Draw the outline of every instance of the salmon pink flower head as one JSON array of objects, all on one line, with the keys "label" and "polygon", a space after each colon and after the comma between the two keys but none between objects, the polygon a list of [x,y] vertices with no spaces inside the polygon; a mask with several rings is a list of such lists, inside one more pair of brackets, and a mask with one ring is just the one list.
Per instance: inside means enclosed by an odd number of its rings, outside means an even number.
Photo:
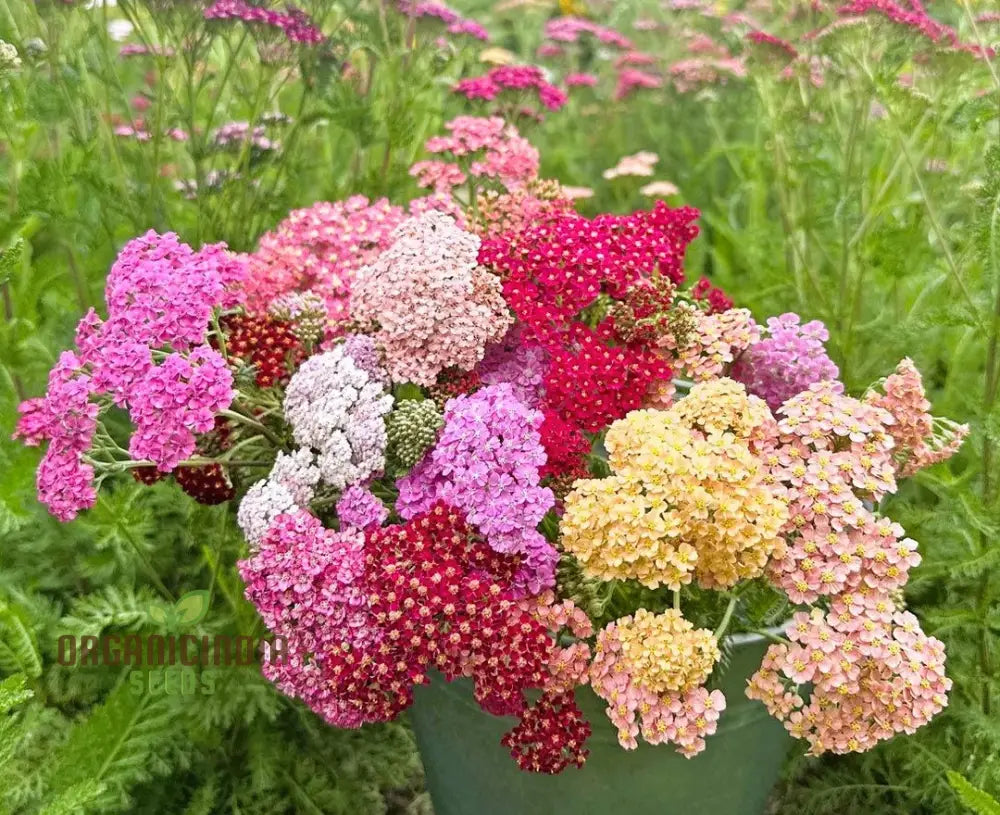
[{"label": "salmon pink flower head", "polygon": [[384,357],[385,365],[393,381],[432,385],[441,371],[452,366],[468,372],[482,359],[487,344],[502,339],[512,321],[502,298],[499,280],[477,264],[479,238],[458,228],[453,219],[440,213],[431,212],[403,223],[394,233],[392,246],[373,263],[359,270],[352,295],[351,316],[357,323],[369,331]]},{"label": "salmon pink flower head", "polygon": [[892,602],[884,594],[870,597],[881,611],[852,611],[853,599],[833,601],[829,614],[818,608],[796,614],[786,630],[791,643],[770,646],[759,671],[752,676],[747,691],[748,698],[760,700],[794,737],[808,740],[811,754],[863,752],[900,732],[913,733],[944,708],[952,682],[944,674],[944,644],[924,634],[916,618],[908,612],[895,611]]},{"label": "salmon pink flower head", "polygon": [[617,730],[619,743],[626,749],[636,749],[638,735],[651,744],[674,743],[681,754],[689,758],[705,749],[705,737],[715,733],[720,713],[725,709],[725,698],[719,690],[709,692],[703,685],[719,657],[719,650],[711,631],[695,628],[674,609],[655,615],[641,608],[635,615],[622,618],[610,624],[598,634],[594,659],[590,671],[590,682],[596,694],[607,702],[607,715]]}]

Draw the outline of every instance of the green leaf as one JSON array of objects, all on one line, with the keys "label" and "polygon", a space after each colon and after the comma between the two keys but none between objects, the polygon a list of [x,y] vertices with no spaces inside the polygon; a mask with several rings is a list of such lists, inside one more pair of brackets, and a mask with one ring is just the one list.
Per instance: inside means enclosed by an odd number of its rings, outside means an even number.
[{"label": "green leaf", "polygon": [[947,776],[949,783],[963,804],[977,815],[1000,815],[1000,802],[984,791],[974,786],[959,773],[949,770]]},{"label": "green leaf", "polygon": [[0,682],[0,714],[5,714],[18,705],[33,697],[33,692],[26,687],[27,677],[23,674],[15,674]]},{"label": "green leaf", "polygon": [[0,285],[4,285],[10,281],[14,273],[21,261],[23,253],[24,241],[20,236],[6,250],[0,251]]},{"label": "green leaf", "polygon": [[42,672],[42,665],[34,635],[27,625],[20,611],[0,601],[0,670],[10,673],[22,672],[33,678],[39,677]]},{"label": "green leaf", "polygon": [[46,805],[39,811],[38,815],[77,815],[90,809],[90,805],[98,799],[106,789],[104,784],[91,780],[74,785]]}]

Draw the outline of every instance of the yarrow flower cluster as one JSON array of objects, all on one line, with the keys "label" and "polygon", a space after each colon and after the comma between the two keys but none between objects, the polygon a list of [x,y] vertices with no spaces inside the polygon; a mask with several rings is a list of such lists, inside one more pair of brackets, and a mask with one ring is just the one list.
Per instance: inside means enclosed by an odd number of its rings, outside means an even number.
[{"label": "yarrow flower cluster", "polygon": [[168,472],[195,452],[197,434],[212,431],[217,413],[229,407],[234,395],[232,374],[223,357],[206,343],[208,324],[216,309],[236,306],[246,268],[220,244],[194,251],[171,233],[161,235],[151,232],[126,244],[109,273],[106,287],[107,319],[101,320],[92,308],[78,325],[75,351],[64,353],[50,375],[49,391],[45,398],[27,400],[20,407],[21,417],[14,435],[31,444],[50,443],[38,471],[38,496],[60,520],[69,520],[94,502],[95,461],[88,456],[99,427],[99,407],[93,400],[102,397],[127,410],[135,426],[128,448],[133,459],[150,460],[161,472]]},{"label": "yarrow flower cluster", "polygon": [[566,498],[560,536],[563,548],[577,557],[588,574],[603,579],[633,579],[651,588],[663,586],[676,590],[696,579],[704,588],[723,588],[762,575],[769,559],[783,548],[778,534],[788,517],[784,500],[767,488],[763,464],[750,447],[754,436],[765,431],[770,415],[765,406],[734,383],[721,379],[718,384],[695,385],[690,396],[667,410],[637,410],[611,425],[605,440],[612,474],[609,478],[578,481]]},{"label": "yarrow flower cluster", "polygon": [[591,684],[597,694],[608,703],[608,715],[618,732],[619,743],[627,749],[636,749],[638,735],[651,744],[673,743],[681,753],[690,757],[704,750],[706,737],[715,732],[720,714],[726,707],[724,695],[718,690],[709,692],[703,685],[720,654],[711,631],[697,630],[674,609],[657,615],[641,609],[635,615],[622,618],[610,624],[599,633],[590,676]]},{"label": "yarrow flower cluster", "polygon": [[802,325],[798,314],[788,313],[767,319],[766,337],[751,344],[741,356],[732,370],[733,378],[745,384],[749,392],[764,399],[772,410],[777,410],[783,402],[816,382],[835,379],[840,372],[826,352],[824,343],[830,338],[827,329],[820,321],[811,321]]},{"label": "yarrow flower cluster", "polygon": [[519,589],[535,594],[552,586],[557,555],[553,546],[535,529],[554,501],[550,490],[539,485],[539,470],[546,458],[538,436],[543,414],[520,403],[510,386],[502,383],[449,401],[444,410],[444,428],[431,453],[398,483],[397,512],[406,519],[426,510],[437,500],[446,500],[482,532],[488,544],[498,552],[521,555],[524,560],[514,580]]},{"label": "yarrow flower cluster", "polygon": [[519,95],[527,91],[534,90],[541,105],[549,110],[555,111],[563,107],[567,100],[566,93],[544,79],[543,71],[535,66],[511,66],[506,65],[493,68],[484,76],[462,79],[452,88],[455,92],[469,99],[479,99],[487,101],[493,101],[506,92],[511,91]]},{"label": "yarrow flower cluster", "polygon": [[248,307],[257,310],[267,309],[275,299],[293,292],[309,292],[322,298],[330,321],[334,323],[346,320],[351,283],[357,270],[376,259],[390,244],[393,231],[406,217],[404,210],[383,199],[373,202],[362,196],[354,196],[342,202],[321,202],[308,208],[293,211],[274,230],[262,236],[257,250],[247,257],[249,270],[246,286]]},{"label": "yarrow flower cluster", "polygon": [[432,385],[441,371],[452,366],[469,371],[481,360],[487,344],[501,339],[511,322],[502,298],[499,280],[477,264],[479,238],[461,230],[449,216],[432,212],[404,223],[394,232],[392,246],[372,264],[359,270],[351,300],[352,317],[361,325],[373,328],[372,336],[384,355],[386,368],[394,380]]},{"label": "yarrow flower cluster", "polygon": [[317,450],[317,465],[325,483],[336,490],[364,480],[383,469],[385,465],[386,432],[383,418],[391,408],[393,400],[380,382],[372,380],[367,373],[357,366],[341,345],[311,357],[301,365],[288,384],[283,405],[284,416],[291,427],[297,445]]},{"label": "yarrow flower cluster", "polygon": [[237,20],[281,31],[290,42],[295,44],[316,45],[325,41],[325,36],[302,10],[292,7],[285,13],[279,12],[253,5],[242,0],[216,0],[213,4],[204,9],[203,15],[206,20]]},{"label": "yarrow flower cluster", "polygon": [[476,21],[464,17],[443,3],[435,2],[421,2],[417,0],[404,0],[399,4],[402,12],[414,18],[433,19],[439,20],[446,25],[447,33],[462,35],[467,35],[484,42],[489,40],[489,35],[486,29]]},{"label": "yarrow flower cluster", "polygon": [[[107,318],[89,312],[52,370],[46,396],[23,403],[16,436],[49,446],[38,470],[38,495],[64,521],[94,502],[102,479],[126,471],[144,485],[169,477],[197,501],[215,504],[239,498],[236,518],[250,549],[239,570],[267,628],[286,641],[289,659],[264,662],[265,676],[335,726],[354,727],[398,716],[432,675],[467,680],[485,712],[519,719],[500,742],[524,770],[553,773],[584,764],[591,727],[576,702],[576,688],[590,683],[624,747],[669,743],[688,758],[704,750],[727,702],[713,684],[728,631],[759,628],[742,586],[750,581],[801,606],[747,688],[816,753],[856,751],[924,724],[948,702],[943,649],[898,602],[919,556],[916,542],[875,508],[902,477],[954,454],[969,428],[933,417],[919,374],[909,359],[858,399],[847,394],[825,349],[826,327],[788,313],[759,324],[708,279],[686,284],[683,263],[699,213],[658,202],[650,211],[582,218],[564,187],[538,178],[538,152],[501,118],[458,117],[426,149],[441,158],[414,164],[413,175],[438,192],[404,207],[358,197],[293,212],[246,257],[216,245],[196,251],[171,235],[147,234],[126,245],[107,277]],[[619,35],[581,18],[559,18],[547,26],[550,40],[570,43],[585,35],[628,50],[615,64],[622,72],[651,62]],[[508,88],[548,92],[536,69],[502,67],[464,87],[487,96]],[[126,410],[136,428],[127,442],[114,438],[101,413],[112,405]],[[654,154],[625,157],[607,176],[653,175]],[[415,2],[408,12],[459,24],[447,7]],[[261,135],[239,123],[215,134],[220,145]],[[717,624],[709,590],[722,592],[728,604]],[[691,44],[720,60],[717,42]]]},{"label": "yarrow flower cluster", "polygon": [[424,145],[427,152],[435,155],[450,154],[452,161],[436,159],[416,162],[409,172],[421,186],[433,188],[440,193],[465,183],[470,176],[477,180],[495,181],[510,189],[533,180],[538,176],[539,152],[509,124],[499,117],[484,117],[460,116],[444,124],[450,135],[433,137]]}]

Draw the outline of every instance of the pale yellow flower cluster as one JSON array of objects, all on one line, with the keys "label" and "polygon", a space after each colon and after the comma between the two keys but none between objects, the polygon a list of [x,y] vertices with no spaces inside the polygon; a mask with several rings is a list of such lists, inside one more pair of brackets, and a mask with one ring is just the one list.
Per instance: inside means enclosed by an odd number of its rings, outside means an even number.
[{"label": "pale yellow flower cluster", "polygon": [[[766,482],[765,468],[750,448],[750,439],[768,425],[769,418],[737,383],[694,385],[690,395],[666,411],[638,410],[611,425],[605,440],[612,476],[578,481],[566,499],[561,527],[563,548],[577,557],[586,575],[606,579],[634,579],[651,588],[663,586],[676,590],[695,579],[705,588],[724,588],[761,575],[769,558],[784,550],[778,533],[787,519],[787,507],[776,488]],[[713,400],[717,400],[716,415],[712,415]]]},{"label": "pale yellow flower cluster", "polygon": [[706,629],[697,629],[676,610],[672,609],[656,615],[645,609],[639,609],[633,616],[617,620],[616,628],[621,647],[621,657],[625,667],[635,683],[655,693],[685,692],[705,683],[721,653],[712,632]]}]

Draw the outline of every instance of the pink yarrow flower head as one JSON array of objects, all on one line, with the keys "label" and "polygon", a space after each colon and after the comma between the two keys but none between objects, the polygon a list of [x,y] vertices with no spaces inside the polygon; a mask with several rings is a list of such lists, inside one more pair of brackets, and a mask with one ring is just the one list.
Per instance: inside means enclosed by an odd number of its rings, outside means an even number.
[{"label": "pink yarrow flower head", "polygon": [[489,546],[497,552],[523,555],[523,562],[514,582],[522,595],[533,595],[553,585],[558,553],[536,528],[555,501],[550,489],[539,486],[540,470],[547,458],[539,436],[544,414],[528,407],[518,399],[510,383],[487,386],[471,395],[460,395],[445,404],[444,425],[437,444],[415,468],[397,483],[399,494],[395,508],[403,518],[412,518],[442,500],[461,510],[485,537]]},{"label": "pink yarrow flower head", "polygon": [[323,298],[332,329],[348,317],[348,302],[352,280],[358,268],[375,260],[390,244],[393,231],[406,217],[405,211],[383,199],[371,202],[363,196],[353,196],[340,202],[320,202],[310,207],[293,211],[274,230],[262,236],[256,251],[247,257],[249,272],[246,285],[248,307],[257,310],[267,309],[273,300],[290,292],[313,292]]},{"label": "pink yarrow flower head", "polygon": [[994,49],[962,41],[955,29],[929,16],[921,0],[903,0],[899,3],[892,0],[852,0],[837,9],[839,15],[849,17],[873,14],[883,17],[895,24],[909,29],[933,43],[968,52],[981,59],[989,59],[996,55]]},{"label": "pink yarrow flower head", "polygon": [[436,20],[445,24],[448,33],[458,35],[467,35],[484,42],[490,39],[488,31],[480,24],[474,20],[464,17],[447,5],[437,2],[419,2],[415,0],[400,0],[399,7],[401,12],[416,19]]},{"label": "pink yarrow flower head", "polygon": [[660,77],[652,73],[633,68],[622,68],[619,72],[613,98],[617,100],[625,98],[638,89],[654,89],[662,87],[663,81]]},{"label": "pink yarrow flower head", "polygon": [[564,79],[564,83],[568,88],[577,87],[593,87],[597,85],[599,80],[596,75],[588,73],[574,73],[566,75]]},{"label": "pink yarrow flower head", "polygon": [[367,608],[364,580],[364,534],[356,528],[347,528],[339,532],[325,528],[316,517],[301,509],[278,516],[264,536],[256,553],[239,564],[241,575],[246,584],[246,596],[255,605],[268,629],[286,642],[289,658],[285,660],[265,660],[261,670],[285,695],[300,699],[332,725],[339,727],[358,727],[366,721],[362,712],[336,695],[324,677],[324,660],[343,645],[360,649],[373,645],[378,635],[375,621]]},{"label": "pink yarrow flower head", "polygon": [[453,91],[470,99],[493,101],[502,95],[515,95],[519,97],[525,92],[534,91],[540,103],[549,110],[558,110],[566,103],[567,98],[564,92],[547,81],[541,69],[534,66],[515,66],[503,65],[492,68],[486,75],[461,80],[454,86]]},{"label": "pink yarrow flower head", "polygon": [[545,37],[556,42],[574,43],[579,41],[584,34],[596,38],[600,43],[629,51],[633,50],[633,44],[627,37],[612,29],[581,17],[566,16],[556,18],[547,22],[545,28]]},{"label": "pink yarrow flower head", "polygon": [[468,372],[482,359],[487,344],[502,339],[512,321],[502,297],[499,279],[478,265],[479,237],[461,230],[449,216],[430,211],[401,225],[394,234],[393,245],[374,262],[358,272],[351,300],[351,318],[368,329],[384,357],[386,367],[393,381],[431,386],[444,369],[454,367]]},{"label": "pink yarrow flower head", "polygon": [[[943,642],[925,635],[913,614],[895,610],[887,596],[871,595],[871,605],[854,605],[854,599],[834,601],[828,614],[819,608],[796,614],[786,631],[791,643],[770,646],[760,670],[750,678],[747,697],[761,701],[792,735],[810,743],[810,754],[864,752],[899,733],[913,733],[944,708],[952,682],[944,674],[945,653]],[[803,686],[812,685],[808,694]]]},{"label": "pink yarrow flower head", "polygon": [[540,160],[538,151],[511,126],[499,117],[482,117],[460,116],[444,124],[450,135],[433,137],[424,144],[427,152],[437,155],[444,154],[451,162],[443,159],[416,163],[410,173],[417,177],[422,186],[430,186],[441,192],[443,188],[463,183],[469,175],[481,181],[496,181],[510,189],[523,185],[537,177]]},{"label": "pink yarrow flower head", "polygon": [[161,471],[170,471],[195,450],[195,434],[212,430],[216,413],[228,407],[233,398],[232,375],[222,356],[205,342],[214,310],[231,308],[241,302],[245,265],[222,244],[206,246],[197,251],[179,241],[176,235],[151,232],[126,244],[109,272],[106,285],[107,318],[102,320],[92,308],[81,320],[76,331],[76,351],[65,352],[52,370],[46,397],[25,401],[15,435],[34,445],[47,440],[50,446],[38,474],[39,497],[61,521],[94,504],[94,466],[86,460],[100,418],[96,398],[103,396],[128,411],[136,429],[128,446],[133,459],[149,459]]}]

